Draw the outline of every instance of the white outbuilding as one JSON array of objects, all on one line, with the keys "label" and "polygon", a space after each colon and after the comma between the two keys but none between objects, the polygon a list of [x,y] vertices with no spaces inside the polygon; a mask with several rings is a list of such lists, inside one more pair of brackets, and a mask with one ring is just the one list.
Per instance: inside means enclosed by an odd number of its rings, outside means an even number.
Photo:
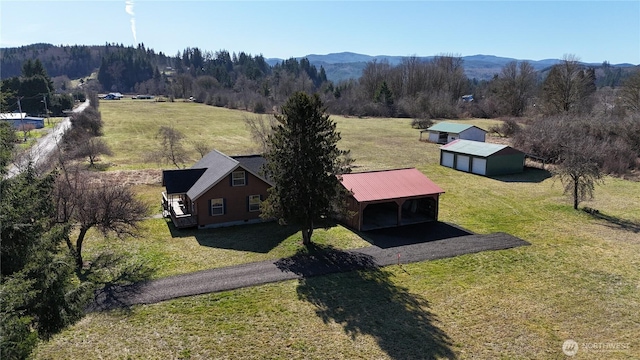
[{"label": "white outbuilding", "polygon": [[[420,131],[420,140],[426,140],[430,142],[441,144],[446,144],[455,140],[460,139],[477,141],[481,142],[485,142],[486,131],[478,127],[473,125],[448,122],[441,122],[428,128]],[[428,133],[428,139],[423,139],[423,133]]]}]

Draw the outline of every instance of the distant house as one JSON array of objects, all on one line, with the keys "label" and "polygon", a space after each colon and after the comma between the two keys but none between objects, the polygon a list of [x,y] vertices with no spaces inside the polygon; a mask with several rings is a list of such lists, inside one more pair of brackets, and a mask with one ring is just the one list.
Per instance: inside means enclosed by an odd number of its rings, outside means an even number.
[{"label": "distant house", "polygon": [[473,125],[447,122],[441,122],[428,128],[420,131],[420,140],[423,140],[423,134],[428,133],[427,141],[440,144],[446,144],[452,141],[459,139],[471,140],[485,142],[486,131]]},{"label": "distant house", "polygon": [[185,228],[189,227],[208,228],[258,222],[262,221],[260,217],[260,204],[268,195],[267,191],[272,185],[270,181],[261,175],[261,168],[266,162],[264,158],[258,155],[238,156],[230,157],[214,149],[189,169],[169,170],[164,170],[162,174],[162,185],[166,188],[166,192],[162,194],[163,211],[165,216],[170,217],[177,228]]},{"label": "distant house", "polygon": [[436,221],[438,217],[439,195],[445,192],[419,171],[413,168],[388,170],[345,174],[341,176],[341,184],[352,193],[347,199],[348,209],[353,215],[344,220],[347,225],[360,231],[392,227],[423,222]]},{"label": "distant house", "polygon": [[36,129],[44,128],[45,118],[27,116],[27,113],[0,113],[0,120],[5,121],[11,124],[15,129],[20,129],[24,126],[31,126]]},{"label": "distant house", "polygon": [[440,161],[440,165],[475,174],[489,176],[519,173],[523,172],[524,166],[525,154],[519,150],[503,145],[458,139],[441,147]]}]

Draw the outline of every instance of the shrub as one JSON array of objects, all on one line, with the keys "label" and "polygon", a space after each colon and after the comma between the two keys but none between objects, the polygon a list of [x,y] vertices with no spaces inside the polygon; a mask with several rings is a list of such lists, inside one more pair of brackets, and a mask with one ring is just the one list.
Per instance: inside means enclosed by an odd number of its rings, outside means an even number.
[{"label": "shrub", "polygon": [[490,126],[489,131],[490,133],[494,133],[502,137],[511,137],[519,133],[521,129],[520,125],[513,119],[508,119],[503,121],[503,123],[499,125]]},{"label": "shrub", "polygon": [[430,119],[426,118],[414,118],[411,124],[412,128],[419,129],[426,129],[430,127],[434,124],[434,121]]}]

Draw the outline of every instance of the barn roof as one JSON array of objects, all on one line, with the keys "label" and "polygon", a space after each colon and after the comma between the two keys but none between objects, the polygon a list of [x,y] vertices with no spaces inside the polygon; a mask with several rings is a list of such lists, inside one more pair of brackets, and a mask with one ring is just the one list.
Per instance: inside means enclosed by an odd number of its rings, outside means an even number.
[{"label": "barn roof", "polygon": [[471,155],[482,157],[487,157],[501,151],[505,149],[510,149],[510,152],[519,152],[518,150],[511,148],[507,145],[503,145],[490,143],[474,141],[461,139],[458,139],[447,144],[441,147],[442,150]]},{"label": "barn roof", "polygon": [[414,168],[408,168],[406,169],[399,169],[346,174],[342,175],[341,181],[344,187],[352,192],[355,199],[359,202],[363,202],[430,195],[445,193],[442,189],[434,183],[421,172]]},{"label": "barn roof", "polygon": [[[452,133],[460,133],[468,129],[476,126],[468,124],[464,124],[447,122],[440,122],[426,129],[426,131],[434,131]],[[478,128],[483,131],[485,130]]]}]

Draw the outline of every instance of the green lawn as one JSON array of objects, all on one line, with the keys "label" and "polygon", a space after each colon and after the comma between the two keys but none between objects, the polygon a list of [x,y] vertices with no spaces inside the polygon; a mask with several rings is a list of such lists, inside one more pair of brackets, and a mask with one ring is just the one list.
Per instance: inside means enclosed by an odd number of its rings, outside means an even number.
[{"label": "green lawn", "polygon": [[[569,338],[581,344],[616,343],[625,348],[616,352],[579,349],[576,359],[640,358],[640,183],[608,178],[595,190],[595,199],[581,204],[600,210],[601,220],[571,208],[570,200],[562,195],[562,185],[541,170],[528,170],[522,175],[492,179],[464,173],[438,166],[438,146],[418,141],[419,132],[409,126],[410,119],[365,119],[334,117],[343,136],[341,147],[351,149],[358,170],[417,167],[446,191],[440,202],[440,220],[454,223],[478,233],[504,231],[530,242],[532,246],[460,256],[454,258],[285,282],[134,307],[128,310],[92,314],[38,347],[35,359],[103,358],[108,359],[207,359],[211,358],[362,359],[417,359],[455,355],[460,358],[504,359],[563,358],[562,343]],[[93,233],[86,243],[88,257],[108,248],[126,251],[155,269],[155,277],[226,265],[289,256],[300,248],[300,236],[273,223],[203,231],[171,231],[164,219],[147,220],[141,238],[105,241]],[[154,129],[163,124],[183,124],[188,139],[212,139],[213,146],[229,154],[252,152],[252,145],[241,118],[245,113],[190,103],[102,102],[106,138],[114,147],[113,170],[157,167],[140,161],[135,152],[153,147]],[[313,233],[318,242],[342,248],[362,247],[365,242],[347,229],[339,226]],[[142,198],[152,201],[161,188],[157,185],[136,186]],[[487,120],[466,120],[485,128],[495,122]]]}]

